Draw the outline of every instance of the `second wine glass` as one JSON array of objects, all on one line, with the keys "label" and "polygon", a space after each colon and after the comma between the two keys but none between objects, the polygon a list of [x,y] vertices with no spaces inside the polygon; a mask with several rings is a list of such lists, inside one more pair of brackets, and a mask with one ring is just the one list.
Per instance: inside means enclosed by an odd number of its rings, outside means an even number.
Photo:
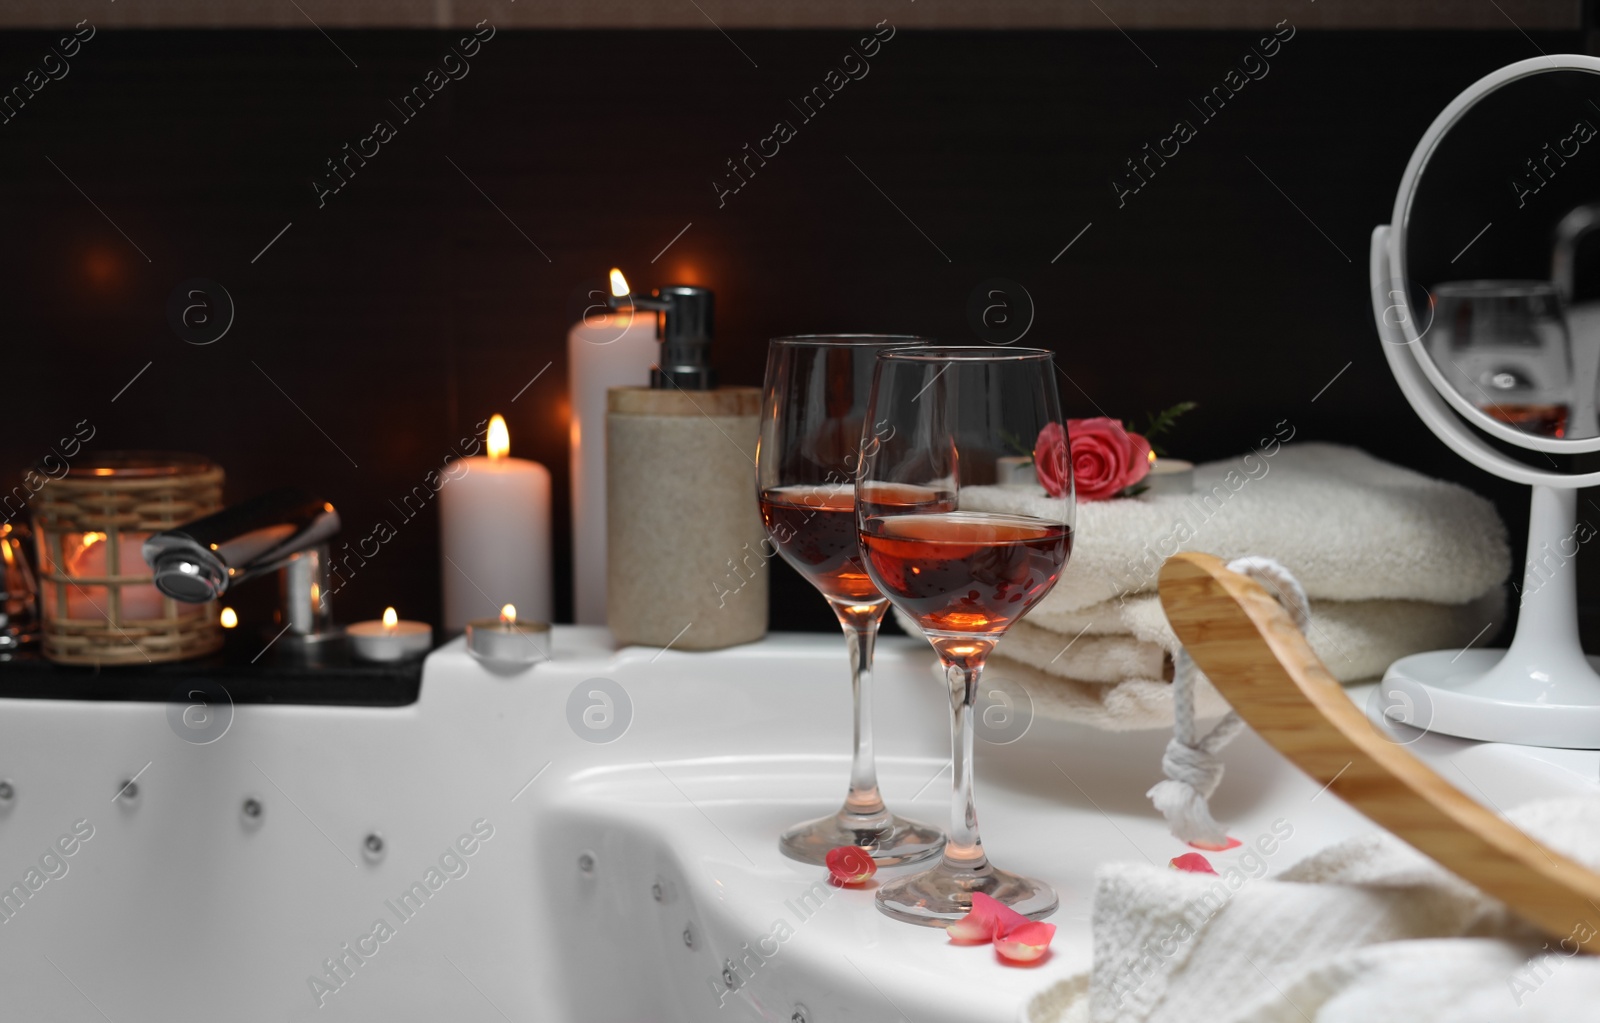
[{"label": "second wine glass", "polygon": [[[878,436],[864,433],[857,483],[857,522],[868,575],[896,608],[917,621],[939,657],[948,684],[952,710],[953,784],[950,830],[941,861],[927,870],[885,883],[875,895],[880,910],[900,920],[942,927],[966,914],[979,891],[1034,919],[1049,914],[1057,907],[1057,894],[1046,883],[998,869],[989,862],[979,834],[973,791],[974,711],[984,664],[1005,631],[1047,595],[1069,560],[1073,532],[1074,496],[1068,444],[1049,351],[999,348],[928,347],[880,352],[867,416]],[[1000,469],[1006,459],[1032,453],[1040,486],[1009,486]],[[935,495],[943,504],[920,508],[878,497],[910,487]]]},{"label": "second wine glass", "polygon": [[[770,538],[784,559],[822,593],[837,616],[848,643],[855,710],[855,740],[849,787],[843,807],[833,815],[799,825],[782,835],[779,846],[786,856],[821,865],[829,851],[842,845],[866,848],[876,863],[886,866],[917,861],[936,854],[945,840],[939,829],[895,816],[885,807],[877,783],[872,730],[871,672],[876,634],[888,604],[863,567],[856,532],[854,481],[862,435],[873,435],[864,418],[876,354],[888,348],[926,343],[910,336],[835,335],[780,338],[770,342],[758,453],[758,491],[761,513]],[[932,493],[906,487],[905,501]]]}]

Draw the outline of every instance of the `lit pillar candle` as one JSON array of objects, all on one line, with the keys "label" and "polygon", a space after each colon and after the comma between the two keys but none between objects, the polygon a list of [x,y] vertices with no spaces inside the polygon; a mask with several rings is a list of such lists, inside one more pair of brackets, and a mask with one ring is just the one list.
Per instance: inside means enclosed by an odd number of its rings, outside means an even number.
[{"label": "lit pillar candle", "polygon": [[[597,301],[593,316],[588,311],[568,333],[569,392],[571,405],[570,458],[574,572],[575,621],[581,624],[606,624],[606,423],[608,390],[616,386],[646,386],[659,353],[655,313],[640,312],[597,313],[605,304]],[[611,292],[618,297],[630,294],[628,284],[619,270],[611,270]]]},{"label": "lit pillar candle", "polygon": [[550,474],[544,466],[529,460],[509,457],[509,438],[503,418],[496,414],[490,421],[486,440],[487,456],[463,459],[465,471],[444,483],[439,494],[440,505],[444,627],[459,630],[470,620],[494,617],[503,604],[514,603],[531,618],[548,621],[552,619],[551,548],[550,532],[551,492]]}]

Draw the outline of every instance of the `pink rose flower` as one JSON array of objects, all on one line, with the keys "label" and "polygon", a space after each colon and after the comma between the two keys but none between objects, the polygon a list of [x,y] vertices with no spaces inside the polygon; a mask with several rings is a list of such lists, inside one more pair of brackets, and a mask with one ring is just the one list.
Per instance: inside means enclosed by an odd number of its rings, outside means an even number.
[{"label": "pink rose flower", "polygon": [[1034,452],[1036,474],[1048,493],[1054,497],[1065,496],[1070,481],[1075,484],[1077,498],[1082,501],[1095,501],[1108,499],[1144,478],[1150,469],[1150,445],[1144,437],[1127,431],[1119,421],[1103,417],[1069,420],[1066,429],[1055,423],[1047,424],[1040,434]]},{"label": "pink rose flower", "polygon": [[1037,439],[1033,454],[1033,460],[1037,478],[1049,496],[1056,498],[1065,496],[1071,481],[1069,446],[1065,429],[1060,423],[1050,422],[1042,429]]}]

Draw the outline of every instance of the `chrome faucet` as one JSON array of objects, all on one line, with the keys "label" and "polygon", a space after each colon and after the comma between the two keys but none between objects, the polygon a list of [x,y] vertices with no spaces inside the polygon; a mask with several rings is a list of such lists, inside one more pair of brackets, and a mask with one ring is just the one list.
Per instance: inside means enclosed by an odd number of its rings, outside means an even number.
[{"label": "chrome faucet", "polygon": [[280,618],[286,640],[309,644],[336,637],[329,598],[329,541],[340,530],[340,518],[332,505],[299,490],[283,488],[149,537],[143,544],[142,553],[153,572],[155,586],[163,593],[186,603],[202,603],[221,597],[230,587],[282,568]]}]

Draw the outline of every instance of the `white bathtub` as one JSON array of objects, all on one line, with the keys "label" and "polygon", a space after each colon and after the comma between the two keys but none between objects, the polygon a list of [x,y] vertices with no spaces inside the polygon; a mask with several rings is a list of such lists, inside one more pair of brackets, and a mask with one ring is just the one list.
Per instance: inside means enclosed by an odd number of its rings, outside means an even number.
[{"label": "white bathtub", "polygon": [[[775,837],[785,825],[835,809],[845,784],[850,709],[841,640],[787,635],[712,655],[611,648],[602,629],[559,628],[556,660],[511,680],[484,672],[454,643],[428,658],[419,703],[401,708],[237,706],[226,734],[207,745],[185,740],[160,704],[0,700],[0,772],[15,794],[0,815],[0,885],[22,884],[0,911],[0,1020],[499,1020],[582,1023],[901,1019],[922,1023],[1014,1021],[1031,992],[1088,966],[1091,875],[1100,861],[1143,857],[1162,864],[1181,851],[1141,795],[1158,776],[1163,734],[1110,735],[1038,720],[1020,742],[979,750],[978,803],[986,844],[997,863],[1050,880],[1062,894],[1053,956],[1029,970],[999,965],[991,949],[949,946],[942,931],[899,924],[875,912],[870,893],[819,886],[824,872],[782,858]],[[877,711],[882,786],[893,809],[937,823],[948,815],[947,703],[924,643],[901,638],[880,645]],[[1229,774],[1215,807],[1247,841],[1281,819],[1294,831],[1269,864],[1274,870],[1367,824],[1247,734],[1229,752]],[[1485,795],[1505,807],[1545,790],[1588,786],[1596,754],[1529,755],[1428,737],[1418,747],[1467,767]],[[613,693],[608,716],[596,688]],[[136,775],[136,798],[118,791]]]}]

